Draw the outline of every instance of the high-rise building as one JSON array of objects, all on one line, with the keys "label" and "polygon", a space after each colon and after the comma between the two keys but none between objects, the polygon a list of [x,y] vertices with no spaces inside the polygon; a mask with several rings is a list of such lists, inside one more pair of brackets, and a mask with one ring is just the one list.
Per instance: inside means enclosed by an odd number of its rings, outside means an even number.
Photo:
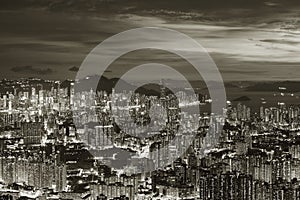
[{"label": "high-rise building", "polygon": [[34,144],[40,144],[43,134],[43,125],[42,123],[37,121],[38,122],[22,122],[21,125],[21,131],[22,135],[24,138],[24,143],[25,145]]}]

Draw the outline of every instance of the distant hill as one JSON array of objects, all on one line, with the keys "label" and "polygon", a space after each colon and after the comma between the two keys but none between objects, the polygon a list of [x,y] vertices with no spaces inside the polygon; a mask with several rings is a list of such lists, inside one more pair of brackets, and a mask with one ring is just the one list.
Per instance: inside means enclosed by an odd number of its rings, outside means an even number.
[{"label": "distant hill", "polygon": [[[121,90],[125,90],[130,91],[135,90],[136,87],[119,78],[114,78],[110,79],[106,77],[102,76],[101,78],[98,76],[91,76],[87,79],[83,79],[78,82],[80,82],[79,84],[75,84],[76,90],[77,91],[89,91],[94,84],[95,86],[95,83],[98,83],[97,87],[97,91],[106,91],[107,93],[111,93],[113,88],[115,87],[118,82],[119,85]],[[155,84],[149,84],[142,87],[137,88],[136,91],[141,94],[157,96],[161,95],[160,94],[160,86]],[[70,87],[70,83],[72,82],[67,80],[62,82],[61,87]]]},{"label": "distant hill", "polygon": [[282,82],[262,82],[256,83],[253,85],[247,87],[246,90],[249,91],[264,91],[273,92],[277,92],[279,91],[279,87],[283,87],[286,88],[285,92],[299,92],[300,90],[300,82],[296,81],[284,81]]},{"label": "distant hill", "polygon": [[235,99],[232,101],[239,102],[250,101],[251,99],[247,96],[242,96],[240,97]]},{"label": "distant hill", "polygon": [[[157,84],[148,84],[144,85],[141,87],[137,88],[133,85],[130,84],[123,80],[118,78],[114,78],[110,79],[106,77],[102,76],[101,78],[98,76],[91,76],[87,79],[85,79],[79,80],[80,84],[75,84],[76,90],[77,91],[88,91],[92,88],[90,87],[96,84],[94,83],[98,83],[97,87],[97,91],[106,91],[107,93],[111,93],[113,88],[115,87],[118,82],[119,85],[121,90],[131,91],[135,90],[138,93],[150,96],[160,96],[161,92],[161,86]],[[61,83],[61,88],[69,88],[71,83],[75,81],[67,80],[66,80]],[[175,93],[181,90],[181,88],[176,89],[175,87],[174,92],[173,92],[166,86],[165,92],[168,94]],[[191,93],[194,91],[188,90],[184,92]],[[196,91],[196,93],[200,93],[198,92]],[[200,96],[202,97],[202,93]]]},{"label": "distant hill", "polygon": [[[112,91],[112,87],[113,89],[117,83],[121,84],[123,90],[124,89],[129,90],[135,87],[131,85],[124,81],[120,79],[116,78],[109,79],[103,76],[99,77],[101,76],[94,75],[96,76],[89,76],[88,78],[82,79],[78,81],[78,84],[75,84],[75,87],[76,91],[88,91],[97,84],[96,88],[98,92],[99,91],[105,91],[109,93],[113,92]],[[72,82],[75,82],[70,80],[66,80],[61,83],[61,88],[69,88]]]},{"label": "distant hill", "polygon": [[71,84],[71,83],[75,82],[71,80],[63,80],[65,81],[61,82],[60,87],[63,88],[67,88],[68,87],[69,88]]}]

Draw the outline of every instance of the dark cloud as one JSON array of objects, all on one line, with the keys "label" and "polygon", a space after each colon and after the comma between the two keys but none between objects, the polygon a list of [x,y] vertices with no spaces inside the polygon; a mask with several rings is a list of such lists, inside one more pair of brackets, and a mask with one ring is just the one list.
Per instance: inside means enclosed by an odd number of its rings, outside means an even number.
[{"label": "dark cloud", "polygon": [[[70,0],[22,0],[2,0],[0,4],[0,22],[2,26],[0,34],[0,58],[2,65],[7,66],[0,77],[13,78],[34,74],[39,75],[51,74],[47,78],[56,79],[74,78],[79,67],[69,67],[73,66],[80,66],[86,55],[98,44],[105,39],[113,35],[132,28],[151,26],[174,29],[184,33],[198,41],[208,50],[224,75],[226,80],[245,79],[271,79],[279,77],[287,79],[291,77],[287,72],[293,69],[292,79],[299,77],[296,70],[300,62],[298,58],[299,52],[299,36],[298,32],[300,29],[299,10],[300,0],[270,0],[266,1],[256,0],[162,0],[128,0],[92,0],[88,1]],[[135,66],[142,60],[151,61],[155,60],[159,63],[169,64],[183,69],[190,76],[194,74],[185,68],[182,62],[177,62],[172,56],[160,53],[156,54],[152,52],[150,54],[140,54],[121,59],[112,72],[108,70],[106,75],[112,77],[117,75],[129,65]],[[51,66],[51,69],[39,68],[31,66]],[[25,64],[31,65],[20,69],[13,66],[23,66]],[[52,73],[52,69],[57,73]]]},{"label": "dark cloud", "polygon": [[295,45],[300,44],[300,42],[298,42],[290,40],[280,39],[281,40],[276,39],[278,40],[274,39],[267,39],[263,40],[259,40],[262,42],[275,44],[274,43],[280,44]]},{"label": "dark cloud", "polygon": [[54,71],[50,68],[41,68],[30,66],[18,66],[20,67],[15,67],[11,68],[11,72],[12,71],[16,73],[28,74],[39,75],[48,75],[53,73]]},{"label": "dark cloud", "polygon": [[257,11],[258,13],[260,9],[281,9],[293,7],[300,4],[299,0],[272,0],[268,1],[256,0],[191,0],[188,1],[184,0],[151,0],[151,4],[148,0],[95,0],[84,1],[72,0],[42,0],[44,1],[36,0],[2,0],[0,3],[0,8],[3,9],[22,8],[26,7],[43,8],[54,11],[73,11],[93,13],[109,13],[119,13],[138,12],[146,10],[162,10],[185,11],[221,10],[225,11],[227,9],[252,9]]},{"label": "dark cloud", "polygon": [[[0,3],[0,10],[15,10],[27,8],[31,8],[50,11],[53,13],[66,13],[78,16],[92,16],[103,17],[119,15],[121,14],[132,14],[144,16],[153,16],[166,18],[172,21],[195,21],[204,23],[223,24],[234,26],[246,25],[251,26],[255,25],[264,26],[280,26],[285,29],[285,23],[290,23],[290,19],[285,20],[286,16],[292,13],[299,14],[300,4],[300,0],[268,0],[264,1],[260,0],[191,0],[151,0],[151,4],[149,0],[91,0],[87,1],[69,0],[42,0],[25,0],[21,1],[17,0],[2,0]],[[298,24],[294,26],[298,29]],[[127,17],[124,15],[124,20]]]}]

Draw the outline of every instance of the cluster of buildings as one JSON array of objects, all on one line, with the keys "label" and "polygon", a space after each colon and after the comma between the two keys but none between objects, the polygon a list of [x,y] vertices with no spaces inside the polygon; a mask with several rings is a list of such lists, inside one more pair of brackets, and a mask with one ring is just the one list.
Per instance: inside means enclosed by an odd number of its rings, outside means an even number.
[{"label": "cluster of buildings", "polygon": [[[0,83],[7,86],[0,96],[0,199],[130,199],[155,199],[246,200],[296,200],[300,198],[300,147],[299,106],[287,106],[281,102],[277,107],[261,107],[258,113],[253,112],[250,107],[240,103],[234,104],[229,103],[224,110],[226,118],[207,113],[200,114],[194,111],[201,110],[202,102],[211,102],[198,96],[179,91],[175,94],[168,93],[162,85],[159,97],[125,91],[120,92],[86,91],[75,93],[73,82],[46,81],[38,79],[22,79],[14,82],[5,80]],[[210,148],[209,144],[214,144],[217,138],[217,145]],[[203,156],[203,146],[207,147]]]}]

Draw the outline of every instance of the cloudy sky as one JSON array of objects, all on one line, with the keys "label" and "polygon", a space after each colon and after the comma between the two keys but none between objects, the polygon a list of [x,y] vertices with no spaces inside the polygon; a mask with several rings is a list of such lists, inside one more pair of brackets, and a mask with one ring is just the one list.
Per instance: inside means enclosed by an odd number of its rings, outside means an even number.
[{"label": "cloudy sky", "polygon": [[[105,39],[122,31],[139,27],[162,27],[176,30],[186,34],[200,43],[210,54],[218,66],[225,81],[248,80],[264,81],[269,80],[299,80],[300,74],[298,70],[300,66],[300,2],[296,0],[272,0],[268,1],[258,0],[157,0],[150,1],[146,0],[75,0],[71,1],[63,0],[26,0],[22,1],[12,0],[2,0],[0,4],[0,49],[1,71],[0,78],[38,77],[52,79],[58,79],[75,78],[77,70],[88,53],[98,44]],[[176,56],[161,52],[145,52],[141,51],[130,54],[119,59],[105,75],[112,77],[117,76],[120,71],[144,62],[153,61],[166,64],[186,70],[187,74],[192,72],[184,61]]]}]

